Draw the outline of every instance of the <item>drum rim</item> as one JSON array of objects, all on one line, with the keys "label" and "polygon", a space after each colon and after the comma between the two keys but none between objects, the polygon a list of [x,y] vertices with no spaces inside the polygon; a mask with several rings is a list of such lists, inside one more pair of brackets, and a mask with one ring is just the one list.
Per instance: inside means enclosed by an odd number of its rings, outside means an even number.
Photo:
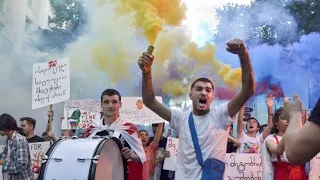
[{"label": "drum rim", "polygon": [[[104,137],[104,140],[100,141],[99,145],[96,148],[93,154],[93,157],[100,154],[103,148],[105,143],[109,140],[111,139],[112,140],[118,145],[119,151],[121,151],[121,143],[119,139],[114,137]],[[97,165],[92,162],[91,162],[90,166],[89,175],[88,179],[93,180],[95,179],[95,175],[96,167]],[[122,159],[124,168],[124,180],[128,180],[128,166],[127,161],[122,155]]]},{"label": "drum rim", "polygon": [[[56,148],[58,144],[59,144],[63,141],[67,139],[60,139],[56,141],[50,146],[51,147],[47,150],[46,155],[49,159],[50,156]],[[40,171],[38,176],[38,180],[42,180],[44,179],[45,171],[47,167],[47,163],[49,161],[46,161],[46,162],[41,164],[41,166]]]}]

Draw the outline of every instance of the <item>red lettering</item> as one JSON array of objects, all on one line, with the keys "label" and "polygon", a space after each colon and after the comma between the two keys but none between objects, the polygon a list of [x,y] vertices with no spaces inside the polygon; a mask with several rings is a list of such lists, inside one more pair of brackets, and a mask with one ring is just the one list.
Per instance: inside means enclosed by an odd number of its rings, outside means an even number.
[{"label": "red lettering", "polygon": [[173,153],[174,151],[176,156],[177,154],[176,144],[173,144],[172,139],[169,139],[169,142],[168,147],[172,148],[171,147],[173,148]]}]

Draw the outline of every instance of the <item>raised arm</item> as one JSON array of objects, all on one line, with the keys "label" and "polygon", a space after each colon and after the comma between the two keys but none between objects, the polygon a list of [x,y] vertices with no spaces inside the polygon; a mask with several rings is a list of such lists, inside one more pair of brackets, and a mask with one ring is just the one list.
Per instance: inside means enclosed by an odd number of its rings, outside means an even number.
[{"label": "raised arm", "polygon": [[235,147],[239,147],[241,144],[241,142],[237,139],[229,135],[228,138],[229,140],[233,142],[233,146]]},{"label": "raised arm", "polygon": [[303,164],[311,160],[316,154],[320,152],[320,137],[319,139],[320,131],[320,98],[318,101],[310,116],[308,121],[302,127],[302,103],[298,95],[295,92],[294,97],[294,102],[292,102],[287,98],[284,99],[284,113],[285,117],[289,119],[289,125],[283,138],[286,155],[289,161],[293,164]]},{"label": "raised arm", "polygon": [[249,56],[249,54],[243,41],[238,39],[234,39],[227,43],[227,50],[230,52],[239,56],[242,72],[242,89],[233,97],[231,101],[228,102],[228,110],[231,117],[235,116],[246,102],[255,92],[254,72],[253,71]]},{"label": "raised arm", "polygon": [[153,89],[152,80],[151,66],[152,66],[154,60],[154,56],[144,52],[142,56],[139,57],[138,64],[139,66],[142,71],[142,95],[143,103],[150,109],[157,114],[162,118],[168,121],[170,121],[171,117],[171,110],[158,101],[156,100]]},{"label": "raised arm", "polygon": [[156,132],[154,136],[154,140],[152,142],[155,147],[158,148],[161,137],[162,136],[164,123],[159,123],[157,127],[157,128]]},{"label": "raised arm", "polygon": [[269,135],[270,135],[272,127],[273,127],[273,111],[274,99],[272,94],[269,94],[267,98],[266,103],[268,110],[268,124],[267,126],[262,133],[263,139],[264,139]]},{"label": "raised arm", "polygon": [[282,155],[283,153],[284,152],[279,149],[281,145],[279,147],[279,144],[276,144],[273,140],[268,138],[266,141],[266,145],[268,150],[272,153],[274,153],[278,155]]},{"label": "raised arm", "polygon": [[238,137],[241,133],[242,134],[244,128],[243,124],[244,112],[245,106],[244,104],[239,112],[238,117],[237,131]]}]

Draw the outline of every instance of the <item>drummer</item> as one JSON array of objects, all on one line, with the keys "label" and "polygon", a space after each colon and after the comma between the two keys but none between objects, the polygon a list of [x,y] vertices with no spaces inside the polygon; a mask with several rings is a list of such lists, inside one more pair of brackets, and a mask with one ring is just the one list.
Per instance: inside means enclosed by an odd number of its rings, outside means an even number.
[{"label": "drummer", "polygon": [[128,165],[129,169],[128,178],[130,180],[148,180],[148,173],[146,163],[146,157],[139,135],[137,127],[133,124],[126,121],[119,116],[119,112],[122,105],[120,93],[116,90],[112,89],[107,89],[102,93],[101,98],[101,105],[102,111],[104,115],[99,123],[94,123],[86,130],[85,137],[100,136],[110,136],[115,137],[123,141],[123,147],[121,150],[123,157],[128,160]]}]

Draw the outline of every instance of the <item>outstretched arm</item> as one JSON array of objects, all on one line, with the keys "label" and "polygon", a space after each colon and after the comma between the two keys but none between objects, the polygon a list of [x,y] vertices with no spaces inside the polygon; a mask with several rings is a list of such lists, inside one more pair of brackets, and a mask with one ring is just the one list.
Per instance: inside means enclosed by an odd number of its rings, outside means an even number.
[{"label": "outstretched arm", "polygon": [[171,110],[158,101],[156,100],[153,89],[151,67],[154,60],[154,56],[144,52],[142,56],[139,58],[138,62],[139,66],[142,71],[142,95],[143,103],[150,109],[157,114],[162,118],[168,121],[170,121],[171,117]]},{"label": "outstretched arm", "polygon": [[232,99],[232,100],[228,102],[228,110],[231,117],[235,116],[250,97],[254,94],[255,90],[254,74],[250,60],[249,55],[249,54],[243,41],[238,39],[234,39],[227,43],[227,50],[230,52],[239,56],[242,72],[242,87],[241,91],[236,94]]},{"label": "outstretched arm", "polygon": [[239,112],[238,117],[237,131],[238,137],[241,133],[242,134],[244,128],[243,124],[243,120],[244,114],[245,105],[243,105],[243,106]]},{"label": "outstretched arm", "polygon": [[268,124],[264,131],[263,130],[262,134],[264,140],[268,135],[270,135],[272,127],[273,127],[273,106],[274,102],[273,95],[271,94],[269,94],[267,98],[266,103],[268,110]]},{"label": "outstretched arm", "polygon": [[276,144],[273,140],[269,139],[267,139],[266,142],[267,149],[272,153],[274,153],[278,155],[282,155],[283,153],[283,151],[281,149],[281,144]]},{"label": "outstretched arm", "polygon": [[302,127],[302,103],[298,95],[295,92],[294,97],[294,102],[292,102],[287,98],[284,99],[284,113],[285,117],[289,119],[289,125],[283,138],[286,155],[289,161],[293,164],[302,164],[307,162],[311,159],[318,153],[320,152],[320,140],[319,136],[320,132],[320,98],[318,101],[310,116],[308,121]]},{"label": "outstretched arm", "polygon": [[159,123],[157,127],[156,133],[154,135],[154,140],[152,142],[155,147],[158,148],[159,144],[163,131],[164,123]]},{"label": "outstretched arm", "polygon": [[233,142],[233,146],[235,147],[239,147],[241,144],[239,140],[229,135],[228,138],[229,140]]}]

